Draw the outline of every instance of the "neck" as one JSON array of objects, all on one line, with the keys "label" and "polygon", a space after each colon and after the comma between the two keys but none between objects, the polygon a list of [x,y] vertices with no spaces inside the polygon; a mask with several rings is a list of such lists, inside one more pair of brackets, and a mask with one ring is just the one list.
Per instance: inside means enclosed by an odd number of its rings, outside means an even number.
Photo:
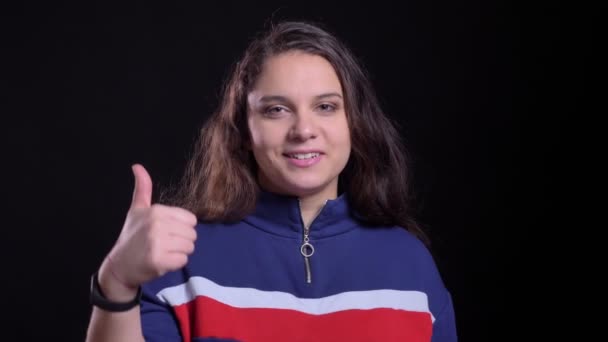
[{"label": "neck", "polygon": [[[302,218],[302,221],[307,228],[309,226],[325,204],[327,200],[336,199],[338,190],[337,181],[336,181],[324,189],[320,191],[307,194],[290,194],[293,196],[297,196],[299,200],[300,210]],[[289,194],[280,190],[264,177],[264,176],[261,172],[258,176],[258,182],[262,189],[280,194]]]}]

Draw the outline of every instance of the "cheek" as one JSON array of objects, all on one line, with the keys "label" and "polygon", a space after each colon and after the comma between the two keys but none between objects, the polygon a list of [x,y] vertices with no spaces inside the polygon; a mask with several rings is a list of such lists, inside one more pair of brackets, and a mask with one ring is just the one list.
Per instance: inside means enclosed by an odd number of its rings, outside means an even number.
[{"label": "cheek", "polygon": [[258,152],[263,149],[265,144],[263,130],[254,122],[250,121],[248,127],[249,127],[250,141],[250,147],[254,152]]},{"label": "cheek", "polygon": [[280,132],[282,132],[282,127],[278,125],[266,125],[259,123],[254,122],[250,122],[249,129],[251,140],[252,149],[260,151],[260,152],[274,150],[278,149],[282,146],[283,142],[282,136]]},{"label": "cheek", "polygon": [[257,160],[258,164],[265,165],[269,160],[273,159],[273,151],[275,150],[273,142],[270,136],[263,134],[263,131],[257,130],[250,130],[251,138],[250,146],[256,160]]},{"label": "cheek", "polygon": [[331,136],[335,144],[345,149],[350,149],[351,145],[351,140],[350,131],[346,117],[343,120],[333,126],[333,129],[330,136]]},{"label": "cheek", "polygon": [[260,135],[259,130],[255,124],[250,118],[248,121],[248,128],[250,139],[250,145],[254,146],[258,143]]},{"label": "cheek", "polygon": [[252,139],[251,144],[252,150],[257,153],[260,154],[266,153],[271,147],[271,146],[268,140],[262,135],[258,135],[256,136],[252,135]]}]

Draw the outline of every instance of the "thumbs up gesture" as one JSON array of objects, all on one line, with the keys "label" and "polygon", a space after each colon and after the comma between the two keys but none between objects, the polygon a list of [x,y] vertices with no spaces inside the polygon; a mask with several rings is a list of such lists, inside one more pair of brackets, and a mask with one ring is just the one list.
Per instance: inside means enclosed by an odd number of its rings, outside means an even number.
[{"label": "thumbs up gesture", "polygon": [[167,272],[179,269],[186,265],[189,256],[193,251],[196,238],[196,231],[197,217],[189,211],[182,208],[167,206],[159,204],[152,204],[152,181],[146,169],[142,165],[136,164],[132,166],[135,182],[131,205],[121,232],[114,246],[102,265],[99,276],[102,289],[116,294],[108,293],[109,297],[128,297],[123,290],[124,296],[119,295],[116,289],[135,289],[143,283],[161,276]]}]

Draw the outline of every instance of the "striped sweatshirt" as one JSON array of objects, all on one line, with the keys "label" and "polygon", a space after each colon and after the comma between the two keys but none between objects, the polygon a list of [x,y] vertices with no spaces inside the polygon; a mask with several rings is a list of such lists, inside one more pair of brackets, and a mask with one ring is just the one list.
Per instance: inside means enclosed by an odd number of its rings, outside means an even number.
[{"label": "striped sweatshirt", "polygon": [[308,228],[303,226],[298,198],[262,191],[259,196],[255,211],[237,223],[199,223],[196,227],[198,236],[194,251],[185,267],[144,284],[141,309],[142,328],[146,341],[244,341],[248,342],[289,341],[367,341],[452,342],[457,340],[454,310],[449,291],[445,287],[432,256],[418,239],[401,227],[371,227],[362,225],[351,212],[346,194],[327,201]]}]

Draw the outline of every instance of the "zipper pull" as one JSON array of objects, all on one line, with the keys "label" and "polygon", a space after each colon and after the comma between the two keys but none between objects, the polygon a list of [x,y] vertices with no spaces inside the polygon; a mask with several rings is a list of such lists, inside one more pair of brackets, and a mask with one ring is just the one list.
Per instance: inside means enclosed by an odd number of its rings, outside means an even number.
[{"label": "zipper pull", "polygon": [[310,263],[309,259],[314,253],[314,248],[312,244],[310,244],[310,242],[307,232],[304,237],[304,241],[302,245],[300,250],[302,255],[304,256],[305,265],[306,269],[306,281],[309,285],[312,281],[312,277]]}]

